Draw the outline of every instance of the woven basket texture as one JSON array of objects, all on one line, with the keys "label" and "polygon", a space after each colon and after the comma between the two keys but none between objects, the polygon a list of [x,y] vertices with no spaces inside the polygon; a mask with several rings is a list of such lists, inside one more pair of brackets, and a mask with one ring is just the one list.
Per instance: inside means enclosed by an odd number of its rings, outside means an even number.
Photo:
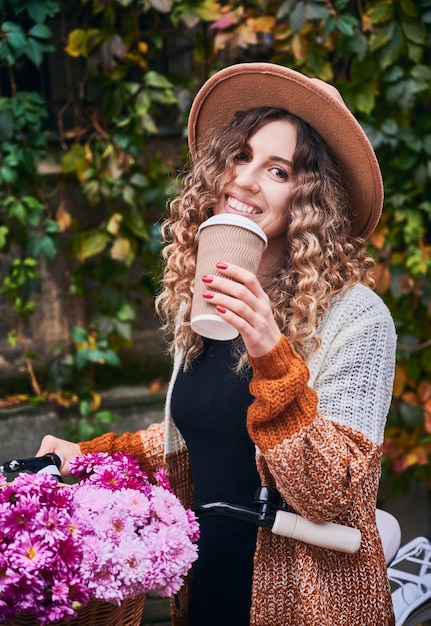
[{"label": "woven basket texture", "polygon": [[[52,626],[139,626],[140,624],[144,607],[146,594],[141,594],[135,598],[123,601],[120,606],[110,603],[94,600],[87,604],[79,613],[77,617],[71,620],[61,620],[52,622]],[[0,625],[1,626],[39,626],[39,622],[31,615],[20,615],[6,625]]]}]

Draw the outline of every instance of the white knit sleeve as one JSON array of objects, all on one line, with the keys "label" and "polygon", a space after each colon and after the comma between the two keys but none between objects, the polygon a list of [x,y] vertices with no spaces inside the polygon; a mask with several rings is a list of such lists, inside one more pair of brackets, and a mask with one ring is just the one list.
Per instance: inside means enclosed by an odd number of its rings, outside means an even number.
[{"label": "white knit sleeve", "polygon": [[323,350],[326,356],[321,361],[312,383],[319,400],[319,410],[325,418],[347,425],[362,432],[373,441],[379,444],[383,441],[385,424],[392,394],[395,359],[396,335],[392,318],[385,305],[373,292],[362,286],[358,286],[342,302],[335,306],[322,328],[324,336]]}]

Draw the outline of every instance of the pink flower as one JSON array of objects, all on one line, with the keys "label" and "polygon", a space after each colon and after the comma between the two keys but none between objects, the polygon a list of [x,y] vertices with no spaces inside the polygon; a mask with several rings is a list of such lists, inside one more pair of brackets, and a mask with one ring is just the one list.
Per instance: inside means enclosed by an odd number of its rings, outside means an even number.
[{"label": "pink flower", "polygon": [[151,590],[163,596],[173,594],[182,586],[184,577],[197,557],[196,541],[200,532],[193,512],[185,509],[171,490],[166,476],[161,469],[155,475],[156,485],[151,484],[135,458],[128,454],[117,453],[112,456],[102,453],[79,456],[72,464],[72,471],[81,481],[73,486],[59,487],[53,477],[46,475],[23,475],[0,488],[0,622],[7,622],[24,612],[31,612],[41,626],[61,619],[75,616],[78,609],[93,598],[119,604],[123,600]]},{"label": "pink flower", "polygon": [[36,570],[44,568],[52,561],[54,553],[52,548],[41,539],[31,535],[26,531],[16,536],[16,539],[6,548],[5,555],[13,554],[17,568],[22,570],[23,576],[30,576]]}]

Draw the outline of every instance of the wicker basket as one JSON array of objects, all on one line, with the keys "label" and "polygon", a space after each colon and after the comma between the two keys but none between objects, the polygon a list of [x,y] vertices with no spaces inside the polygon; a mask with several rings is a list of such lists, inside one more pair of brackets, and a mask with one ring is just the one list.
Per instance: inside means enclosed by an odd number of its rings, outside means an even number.
[{"label": "wicker basket", "polygon": [[[135,598],[123,601],[120,606],[110,603],[94,600],[87,604],[79,613],[77,617],[69,621],[63,620],[52,622],[53,626],[139,626],[141,621],[145,602],[146,594],[141,594]],[[31,615],[22,615],[17,617],[12,622],[8,622],[7,626],[39,626],[39,622]]]}]

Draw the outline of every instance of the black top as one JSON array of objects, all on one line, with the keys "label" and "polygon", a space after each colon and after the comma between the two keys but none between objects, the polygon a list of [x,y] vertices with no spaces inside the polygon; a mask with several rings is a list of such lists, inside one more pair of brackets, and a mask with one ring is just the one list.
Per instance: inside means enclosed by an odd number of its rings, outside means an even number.
[{"label": "black top", "polygon": [[[180,372],[174,386],[171,405],[172,418],[186,441],[190,457],[196,504],[217,501],[223,501],[252,506],[256,489],[260,483],[255,463],[255,448],[248,435],[246,427],[246,412],[253,399],[248,388],[251,372],[238,374],[233,371],[236,359],[232,352],[232,342],[207,340],[203,353],[194,360],[186,372]],[[199,557],[195,565],[191,602],[191,626],[249,626],[253,561],[257,529],[253,524],[221,516],[204,518],[200,521],[201,535],[199,542]]]}]

